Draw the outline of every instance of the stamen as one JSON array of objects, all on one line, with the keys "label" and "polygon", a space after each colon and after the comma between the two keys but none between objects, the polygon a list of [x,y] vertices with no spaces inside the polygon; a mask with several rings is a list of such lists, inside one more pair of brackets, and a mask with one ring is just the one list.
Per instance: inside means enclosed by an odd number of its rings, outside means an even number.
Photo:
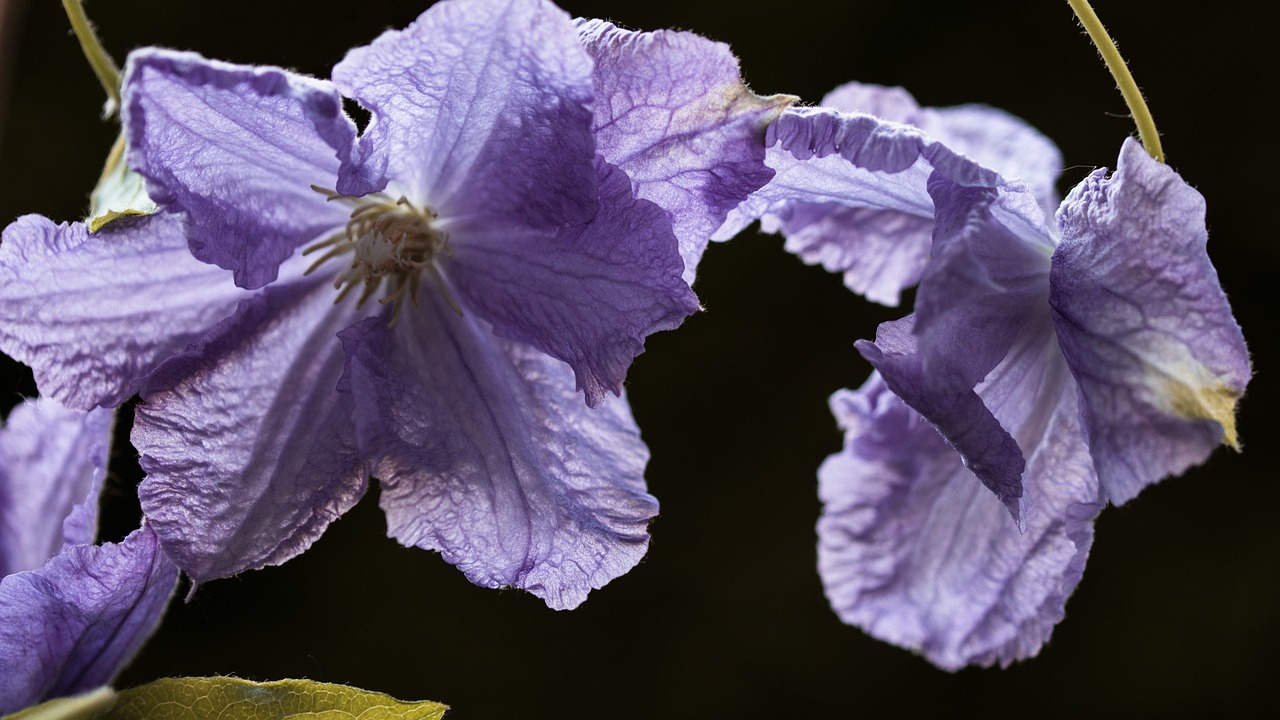
[{"label": "stamen", "polygon": [[382,287],[385,277],[389,291],[378,302],[393,307],[389,328],[397,321],[407,298],[416,307],[418,303],[417,293],[423,274],[429,274],[439,287],[443,298],[461,316],[461,309],[449,294],[436,262],[439,257],[451,258],[454,252],[448,243],[448,236],[433,224],[438,214],[428,208],[420,208],[403,196],[394,201],[380,193],[360,198],[351,197],[313,185],[313,190],[326,196],[327,200],[347,203],[353,206],[343,230],[313,244],[302,251],[304,255],[325,250],[306,271],[308,275],[329,260],[342,255],[351,254],[351,265],[335,279],[334,286],[339,292],[334,304],[342,301],[359,285],[362,289],[355,303],[358,309]]}]

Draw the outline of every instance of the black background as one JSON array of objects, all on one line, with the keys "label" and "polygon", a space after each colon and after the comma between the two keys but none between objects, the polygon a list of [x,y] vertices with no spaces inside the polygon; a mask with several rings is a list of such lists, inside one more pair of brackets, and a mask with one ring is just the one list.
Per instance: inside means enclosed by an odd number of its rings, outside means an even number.
[{"label": "black background", "polygon": [[[188,604],[176,601],[164,625],[117,684],[127,686],[167,675],[233,674],[259,680],[302,676],[452,704],[454,718],[808,717],[999,714],[1201,714],[1212,710],[1259,711],[1275,703],[1280,492],[1276,476],[1273,289],[1277,254],[1273,173],[1275,58],[1270,3],[1203,4],[1099,0],[1097,5],[1149,98],[1171,164],[1209,199],[1210,250],[1252,349],[1257,374],[1240,411],[1243,456],[1221,449],[1207,465],[1152,488],[1127,506],[1104,512],[1084,579],[1041,657],[1003,671],[972,669],[950,675],[840,623],[826,605],[815,568],[816,467],[841,441],[825,405],[831,391],[860,384],[869,370],[850,345],[904,311],[873,306],[843,289],[840,280],[783,252],[780,238],[749,232],[708,250],[696,288],[706,309],[675,332],[653,336],[628,377],[631,404],[654,456],[646,477],[663,504],[646,561],[571,612],[553,612],[527,593],[475,588],[437,556],[388,541],[374,491],[307,553],[285,565],[206,585]],[[986,101],[1020,115],[1058,142],[1065,157],[1064,191],[1097,165],[1112,166],[1131,123],[1110,78],[1061,0],[733,3],[702,0],[565,2],[572,14],[610,18],[630,28],[689,28],[733,45],[756,92],[790,92],[812,102],[846,79],[906,86],[926,106]],[[9,87],[0,93],[0,223],[30,211],[68,220],[80,217],[116,129],[98,119],[102,97],[55,1],[37,0],[24,9],[8,1],[1,62]],[[96,0],[88,8],[117,60],[135,45],[162,44],[237,62],[278,64],[323,77],[348,48],[414,19],[426,2]],[[120,472],[108,500],[107,532],[121,534],[138,519],[128,472]],[[0,391],[6,406],[34,390],[27,375],[9,363]]]}]

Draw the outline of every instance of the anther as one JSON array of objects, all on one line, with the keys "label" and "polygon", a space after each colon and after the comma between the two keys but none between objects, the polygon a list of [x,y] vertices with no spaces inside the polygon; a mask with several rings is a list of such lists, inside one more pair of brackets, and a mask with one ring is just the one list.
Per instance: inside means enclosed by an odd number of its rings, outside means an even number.
[{"label": "anther", "polygon": [[380,193],[360,198],[346,196],[332,190],[313,185],[311,189],[325,196],[327,200],[347,203],[353,206],[344,228],[306,248],[303,255],[325,250],[305,272],[310,274],[330,259],[343,255],[351,254],[351,266],[335,279],[334,285],[339,291],[335,303],[341,302],[358,286],[363,286],[355,304],[360,308],[382,285],[383,279],[387,279],[389,292],[378,302],[393,307],[390,326],[398,320],[406,297],[416,307],[418,289],[423,274],[429,274],[440,289],[444,299],[459,315],[462,311],[448,292],[436,262],[438,256],[453,257],[447,235],[432,224],[439,216],[429,208],[420,208],[403,195],[395,200]]}]

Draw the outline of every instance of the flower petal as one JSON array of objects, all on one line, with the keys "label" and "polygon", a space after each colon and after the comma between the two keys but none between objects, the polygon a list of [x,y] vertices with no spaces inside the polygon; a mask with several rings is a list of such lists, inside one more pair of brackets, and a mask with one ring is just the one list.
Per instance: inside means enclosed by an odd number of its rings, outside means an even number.
[{"label": "flower petal", "polygon": [[[914,332],[914,315],[901,320],[880,324],[875,342],[859,341],[855,345],[863,356],[884,378],[887,385],[912,408],[932,422],[945,439],[955,447],[967,468],[979,478],[1008,510],[1015,522],[1021,519],[1020,499],[1024,493],[1022,478],[1026,467],[1023,452],[1013,437],[999,422],[974,391],[961,385],[944,386],[925,370]],[[958,354],[956,360],[963,361],[964,357]]]},{"label": "flower petal", "polygon": [[433,294],[390,330],[383,319],[368,319],[342,335],[350,355],[348,387],[358,400],[357,418],[362,446],[378,460],[373,473],[380,478],[389,534],[404,544],[438,551],[477,585],[488,587],[518,586],[536,594],[555,610],[577,607],[591,591],[632,568],[648,550],[647,522],[657,514],[657,501],[644,490],[643,471],[649,455],[624,399],[611,399],[594,410],[585,407],[574,390],[569,367],[528,346],[495,338],[474,315],[459,316]]},{"label": "flower petal", "polygon": [[844,451],[828,458],[818,472],[824,509],[818,525],[819,568],[830,604],[841,618],[880,639],[919,651],[934,664],[953,670],[968,664],[1006,664],[1036,655],[1064,614],[1064,604],[1081,577],[1092,539],[1092,521],[1101,508],[1097,485],[1081,435],[1070,380],[1055,345],[1049,341],[1002,366],[983,395],[1030,447],[1026,487],[1024,527],[1021,531],[929,423],[894,396],[876,375],[857,392],[843,391],[832,397],[832,410],[846,432]]},{"label": "flower petal", "polygon": [[600,160],[600,211],[588,225],[564,228],[557,233],[484,225],[469,233],[455,232],[456,254],[445,270],[465,301],[463,305],[494,326],[494,333],[531,345],[570,364],[590,406],[599,405],[607,391],[620,396],[623,379],[633,359],[643,351],[645,337],[653,332],[675,328],[698,307],[697,299],[681,277],[683,266],[666,214],[652,202],[634,199],[627,175]]},{"label": "flower petal", "polygon": [[91,236],[82,223],[57,225],[35,214],[21,217],[5,229],[0,247],[0,349],[33,368],[40,391],[73,408],[114,407],[125,401],[163,360],[181,351],[234,309],[247,293],[235,287],[227,273],[191,258],[178,215],[162,213],[131,221],[120,221]]},{"label": "flower petal", "polygon": [[337,334],[357,317],[349,304],[333,305],[334,292],[323,277],[296,278],[293,263],[282,268],[282,279],[249,300],[186,355],[164,365],[146,388],[137,411],[132,437],[148,476],[139,489],[143,511],[175,564],[198,582],[283,562],[308,548],[330,523],[355,504],[365,491],[367,476],[355,443],[350,396],[334,391],[346,361]]},{"label": "flower petal", "polygon": [[46,699],[83,692],[111,682],[157,626],[178,581],[177,569],[165,558],[153,533],[145,525],[118,544],[68,547],[40,569],[6,576],[0,583],[0,713],[13,712]]},{"label": "flower petal", "polygon": [[340,163],[350,155],[356,127],[342,110],[341,99],[332,84],[275,68],[235,65],[206,59],[192,53],[146,48],[131,53],[125,71],[121,117],[129,142],[129,165],[148,180],[147,190],[158,204],[187,212],[190,249],[200,259],[234,271],[236,283],[251,290],[273,281],[279,265],[299,246],[346,222],[346,213],[312,189],[312,185],[333,189]]},{"label": "flower petal", "polygon": [[368,46],[352,50],[333,70],[334,79],[344,94],[357,100],[372,113],[371,121],[360,140],[358,157],[344,166],[340,192],[357,195],[383,189],[389,179],[414,202],[423,202],[446,217],[498,218],[540,228],[587,222],[595,212],[594,144],[591,134],[591,64],[566,13],[544,0],[448,0],[434,5],[403,31],[388,31]]},{"label": "flower petal", "polygon": [[635,32],[621,29],[604,20],[578,20],[582,42],[595,63],[595,131],[597,150],[606,160],[622,169],[636,185],[636,196],[656,203],[670,214],[685,264],[684,279],[691,284],[707,241],[733,209],[774,175],[764,163],[764,131],[795,98],[783,95],[764,97],[753,94],[741,79],[738,62],[727,45],[684,31]]},{"label": "flower petal", "polygon": [[1026,190],[963,187],[935,174],[928,187],[938,209],[932,255],[921,282],[914,317],[880,326],[875,343],[858,342],[859,351],[881,372],[890,388],[915,410],[927,417],[964,457],[966,465],[1006,504],[1016,521],[1019,517],[1018,499],[1022,494],[1023,454],[1008,429],[1000,424],[972,390],[1008,355],[1015,343],[1042,336],[1050,327],[1047,302],[1049,261],[1052,245],[1035,200]]},{"label": "flower petal", "polygon": [[106,475],[114,416],[111,410],[97,410],[88,413],[66,409],[54,401],[42,398],[13,408],[0,435],[0,576],[38,568],[67,545],[92,544],[96,539],[99,494]]},{"label": "flower petal", "polygon": [[845,112],[864,112],[888,120],[912,125],[957,152],[996,172],[1009,181],[1020,181],[1032,189],[1046,211],[1052,212],[1058,205],[1055,183],[1061,171],[1061,153],[1053,142],[1024,121],[1002,110],[982,105],[966,105],[938,108],[921,108],[907,91],[899,87],[894,88],[851,82],[837,88],[823,98],[821,105]]},{"label": "flower petal", "polygon": [[1114,175],[1098,170],[1070,193],[1059,215],[1064,237],[1053,257],[1051,296],[1053,315],[1063,350],[1080,387],[1086,428],[1101,481],[1111,502],[1125,503],[1147,485],[1204,461],[1220,442],[1238,447],[1234,418],[1235,404],[1250,379],[1251,369],[1244,340],[1206,252],[1205,206],[1203,198],[1167,166],[1152,160],[1132,138],[1124,146]]},{"label": "flower petal", "polygon": [[[730,238],[758,217],[764,230],[803,236],[787,247],[809,263],[822,262],[829,270],[845,272],[845,282],[851,289],[875,288],[876,299],[896,305],[899,291],[919,279],[935,209],[928,191],[928,178],[935,173],[963,187],[995,187],[1002,181],[998,173],[978,165],[912,127],[862,114],[841,113],[830,108],[796,108],[785,112],[768,128],[766,163],[777,171],[775,177],[730,214],[714,239]],[[838,220],[831,216],[846,209],[864,210],[852,216],[860,225],[850,231],[827,235],[823,230]],[[887,247],[897,243],[903,252],[890,260],[862,263],[860,257],[885,257]]]},{"label": "flower petal", "polygon": [[829,272],[842,273],[846,287],[872,301],[888,306],[897,306],[903,289],[917,284],[928,259],[931,246],[932,218],[898,211],[844,206],[837,203],[817,203],[791,202],[762,218],[762,231],[785,235],[785,249],[809,264],[819,264]]}]

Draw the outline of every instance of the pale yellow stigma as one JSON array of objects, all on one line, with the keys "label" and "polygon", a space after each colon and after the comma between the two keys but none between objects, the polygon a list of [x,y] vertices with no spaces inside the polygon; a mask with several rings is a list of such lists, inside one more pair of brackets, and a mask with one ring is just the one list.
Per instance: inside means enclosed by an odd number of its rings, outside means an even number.
[{"label": "pale yellow stigma", "polygon": [[436,264],[437,257],[452,257],[447,235],[436,226],[437,213],[427,208],[419,208],[402,196],[396,201],[381,193],[355,198],[313,185],[312,189],[326,196],[328,200],[346,203],[354,207],[343,230],[304,249],[304,255],[328,248],[307,270],[308,275],[330,259],[351,254],[351,266],[335,279],[334,287],[340,291],[334,303],[342,301],[357,286],[362,288],[356,307],[362,306],[387,280],[389,289],[378,302],[394,306],[390,326],[397,322],[406,297],[416,307],[418,288],[423,275],[430,275],[451,307],[461,315],[461,310],[449,294]]}]

